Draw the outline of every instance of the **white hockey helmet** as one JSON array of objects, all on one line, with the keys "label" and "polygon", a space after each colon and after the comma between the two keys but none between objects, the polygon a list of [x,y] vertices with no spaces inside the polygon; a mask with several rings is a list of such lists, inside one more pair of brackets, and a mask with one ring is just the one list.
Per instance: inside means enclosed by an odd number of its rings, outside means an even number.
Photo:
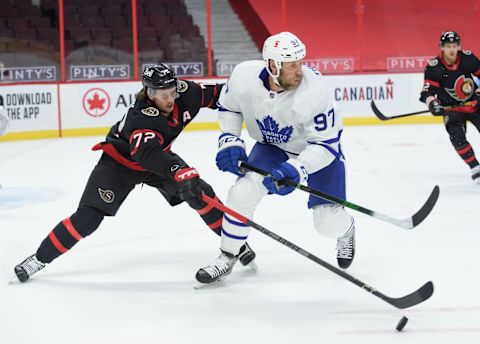
[{"label": "white hockey helmet", "polygon": [[[280,74],[280,70],[283,62],[292,62],[304,59],[306,55],[306,47],[297,36],[289,32],[281,32],[281,33],[273,35],[265,40],[262,53],[264,61],[265,61],[268,73],[276,80]],[[277,68],[277,72],[274,76],[269,67],[269,60],[273,60]]]}]

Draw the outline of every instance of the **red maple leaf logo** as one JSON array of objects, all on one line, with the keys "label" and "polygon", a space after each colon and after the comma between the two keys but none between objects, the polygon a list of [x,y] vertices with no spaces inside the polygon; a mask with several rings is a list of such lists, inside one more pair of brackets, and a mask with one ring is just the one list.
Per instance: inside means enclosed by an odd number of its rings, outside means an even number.
[{"label": "red maple leaf logo", "polygon": [[89,105],[89,109],[92,110],[97,109],[101,110],[104,109],[104,105],[106,101],[106,99],[105,98],[101,99],[98,94],[99,93],[94,93],[93,99],[87,99],[87,101]]}]

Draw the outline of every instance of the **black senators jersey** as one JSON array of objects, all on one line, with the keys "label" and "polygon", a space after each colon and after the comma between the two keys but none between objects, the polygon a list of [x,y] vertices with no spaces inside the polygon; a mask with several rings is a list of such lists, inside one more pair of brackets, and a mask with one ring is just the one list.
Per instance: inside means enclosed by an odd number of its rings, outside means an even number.
[{"label": "black senators jersey", "polygon": [[137,171],[150,171],[163,176],[167,174],[170,167],[176,163],[175,155],[169,154],[172,144],[182,131],[195,117],[202,107],[216,108],[216,104],[223,84],[209,85],[198,84],[192,81],[178,80],[178,96],[175,100],[173,112],[166,117],[159,110],[151,100],[145,101],[137,98],[134,104],[129,109],[124,117],[110,129],[105,141],[95,146],[93,150],[102,150],[111,157],[121,164]]},{"label": "black senators jersey", "polygon": [[[471,100],[477,87],[473,77],[480,76],[480,62],[474,54],[466,50],[458,52],[457,60],[454,65],[448,65],[443,58],[439,56],[431,60],[425,68],[424,79],[424,85],[420,99],[424,103],[429,96],[436,96],[440,101],[443,106],[452,106],[466,102]],[[450,109],[450,111],[472,112],[476,111],[473,106],[460,106]]]}]

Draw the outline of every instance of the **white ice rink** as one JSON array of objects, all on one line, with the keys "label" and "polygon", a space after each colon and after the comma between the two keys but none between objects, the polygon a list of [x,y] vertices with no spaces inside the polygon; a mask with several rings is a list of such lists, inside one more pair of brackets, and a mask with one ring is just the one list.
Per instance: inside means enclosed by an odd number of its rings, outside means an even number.
[{"label": "white ice rink", "polygon": [[[148,187],[136,187],[115,218],[107,218],[97,231],[24,284],[8,284],[14,265],[36,251],[41,241],[58,222],[75,211],[86,181],[100,154],[89,149],[103,138],[92,137],[0,143],[0,316],[0,343],[68,343],[206,343],[210,344],[259,343],[390,343],[470,343],[480,343],[480,186],[471,183],[469,170],[453,150],[442,125],[409,126],[345,127],[343,138],[344,151],[347,157],[348,200],[399,218],[411,215],[421,206],[436,183],[441,189],[439,201],[430,216],[414,230],[404,230],[352,211],[357,223],[357,250],[355,260],[348,272],[388,295],[398,297],[410,293],[429,280],[435,283],[435,292],[431,300],[402,312],[253,229],[249,241],[257,253],[258,272],[253,272],[238,265],[228,279],[215,287],[198,290],[193,289],[195,271],[218,256],[219,241],[187,205],[170,208],[158,192]],[[306,207],[307,195],[299,190],[286,197],[269,196],[261,204],[253,220],[335,265],[335,240],[320,237],[312,227],[311,214]],[[203,178],[212,184],[223,200],[235,176],[217,171],[214,161],[218,132],[186,132],[172,146],[191,165],[198,168]],[[470,126],[469,140],[480,156],[480,135]],[[398,333],[394,327],[403,314],[410,319],[403,333]]]}]

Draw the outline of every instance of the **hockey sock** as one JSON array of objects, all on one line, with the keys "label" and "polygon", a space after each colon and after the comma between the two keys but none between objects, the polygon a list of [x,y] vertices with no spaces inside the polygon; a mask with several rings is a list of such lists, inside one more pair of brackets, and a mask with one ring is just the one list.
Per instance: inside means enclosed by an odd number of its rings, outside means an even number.
[{"label": "hockey sock", "polygon": [[[200,215],[202,219],[217,235],[221,235],[222,224],[223,212],[219,210],[211,205],[206,205],[204,208],[197,210],[198,214]],[[215,200],[219,201],[218,197],[214,197]]]},{"label": "hockey sock", "polygon": [[42,242],[36,253],[37,259],[44,263],[50,263],[59,256],[72,248],[80,240],[94,232],[99,226],[103,219],[104,215],[97,209],[89,207],[81,207],[74,214],[58,223],[55,227]]},{"label": "hockey sock", "polygon": [[470,168],[472,168],[478,165],[479,165],[479,163],[476,158],[473,149],[469,143],[459,148],[456,148],[457,153],[458,153],[465,163],[469,165]]}]

